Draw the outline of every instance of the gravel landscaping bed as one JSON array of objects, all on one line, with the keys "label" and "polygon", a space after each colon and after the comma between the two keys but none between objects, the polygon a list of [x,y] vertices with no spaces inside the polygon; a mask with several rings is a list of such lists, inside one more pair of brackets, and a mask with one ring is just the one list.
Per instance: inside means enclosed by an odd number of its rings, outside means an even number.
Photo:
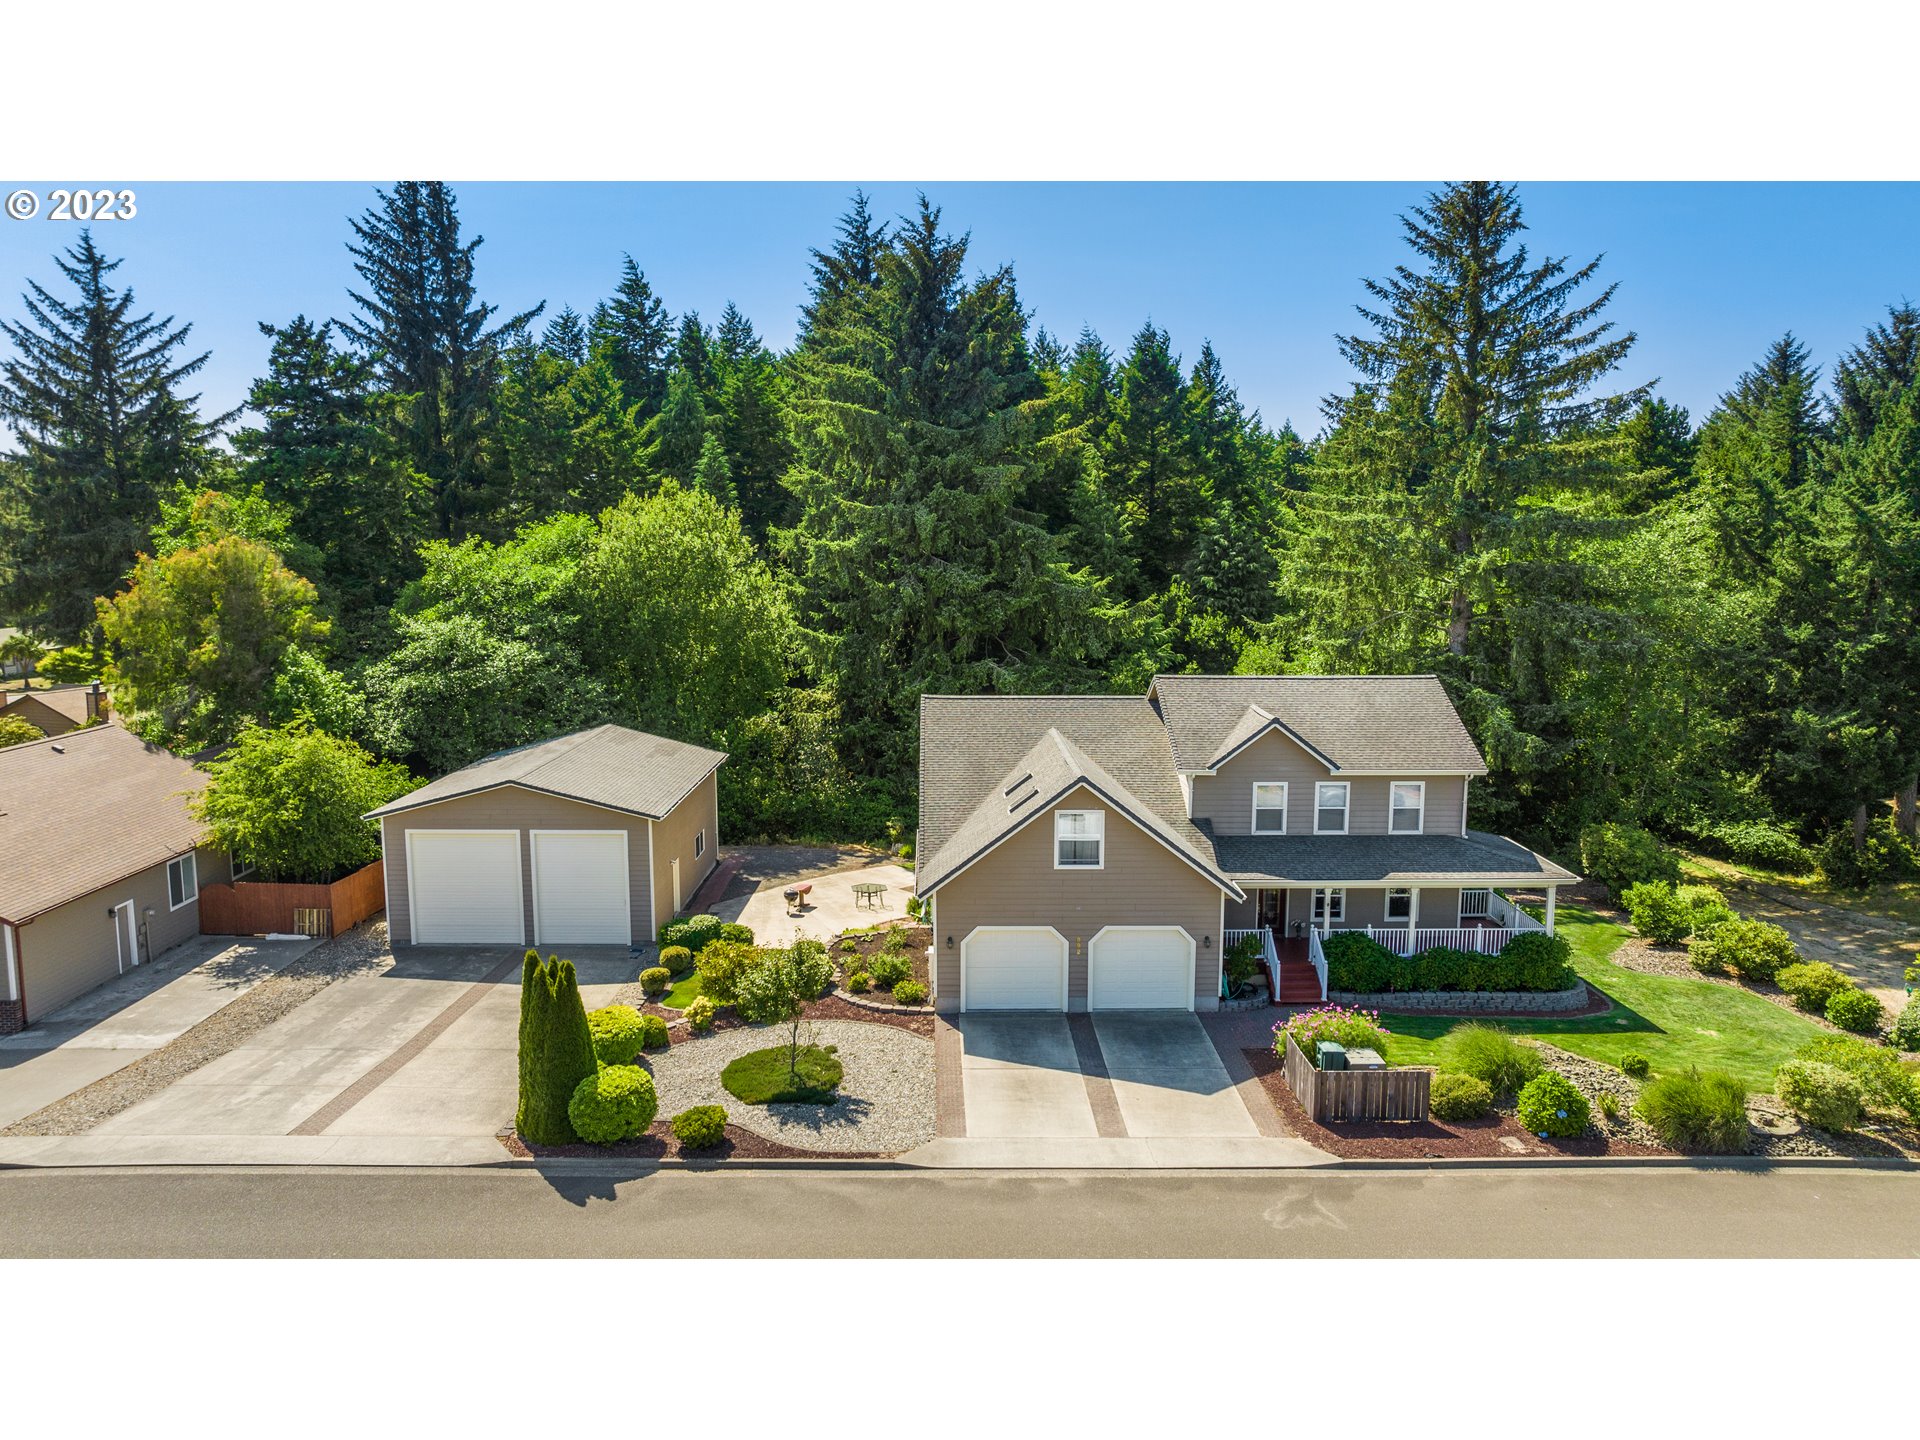
[{"label": "gravel landscaping bed", "polygon": [[834,1046],[845,1071],[838,1103],[824,1106],[793,1104],[748,1106],[725,1090],[718,1077],[727,1064],[741,1055],[787,1042],[788,1028],[743,1025],[683,1041],[643,1058],[654,1075],[662,1116],[669,1117],[695,1105],[716,1104],[726,1108],[730,1121],[765,1138],[813,1153],[896,1155],[934,1137],[934,1053],[932,1041],[901,1026],[875,1022],[875,1017],[858,1020],[815,1019],[802,1022],[801,1042]]},{"label": "gravel landscaping bed", "polygon": [[182,1077],[224,1056],[340,978],[377,974],[393,965],[384,915],[314,949],[157,1050],[1,1130],[3,1136],[69,1136],[85,1134],[99,1124],[162,1091]]}]

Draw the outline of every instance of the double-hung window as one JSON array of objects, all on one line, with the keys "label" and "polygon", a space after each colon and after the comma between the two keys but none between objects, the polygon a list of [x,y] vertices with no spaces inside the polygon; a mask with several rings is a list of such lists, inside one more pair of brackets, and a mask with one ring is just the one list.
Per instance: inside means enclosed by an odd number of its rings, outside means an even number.
[{"label": "double-hung window", "polygon": [[1390,831],[1396,834],[1419,834],[1423,828],[1424,798],[1424,782],[1391,782]]},{"label": "double-hung window", "polygon": [[170,909],[177,910],[197,899],[197,871],[196,856],[190,852],[169,862],[167,868]]},{"label": "double-hung window", "polygon": [[705,829],[696,832],[693,855],[697,859],[703,856],[706,845],[706,838]]},{"label": "double-hung window", "polygon": [[1319,782],[1316,786],[1315,834],[1346,834],[1348,827],[1349,782]]},{"label": "double-hung window", "polygon": [[1103,867],[1104,811],[1065,811],[1056,812],[1056,847],[1055,868],[1077,868],[1098,869]]},{"label": "double-hung window", "polygon": [[1411,888],[1393,888],[1386,891],[1385,904],[1385,917],[1388,922],[1410,923],[1413,915],[1413,898]]},{"label": "double-hung window", "polygon": [[1312,920],[1317,927],[1344,922],[1344,910],[1345,890],[1341,888],[1323,889],[1312,891]]},{"label": "double-hung window", "polygon": [[1252,834],[1285,834],[1287,787],[1285,782],[1255,782],[1252,787]]}]

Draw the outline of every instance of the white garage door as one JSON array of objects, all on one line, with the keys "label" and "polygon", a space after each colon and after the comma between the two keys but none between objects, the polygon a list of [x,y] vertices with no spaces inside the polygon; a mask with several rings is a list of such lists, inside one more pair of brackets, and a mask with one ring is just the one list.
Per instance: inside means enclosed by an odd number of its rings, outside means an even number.
[{"label": "white garage door", "polygon": [[1115,927],[1102,931],[1089,942],[1089,1009],[1099,1010],[1192,1009],[1195,968],[1193,942],[1183,930],[1175,927]]},{"label": "white garage door", "polygon": [[419,944],[480,943],[525,944],[518,831],[407,831],[407,877],[413,942]]},{"label": "white garage door", "polygon": [[1064,1010],[1067,948],[1064,938],[1051,928],[982,928],[974,930],[963,943],[962,963],[963,973],[962,1009],[969,1010]]},{"label": "white garage door", "polygon": [[536,944],[630,944],[631,938],[627,837],[624,831],[537,831],[532,833]]}]

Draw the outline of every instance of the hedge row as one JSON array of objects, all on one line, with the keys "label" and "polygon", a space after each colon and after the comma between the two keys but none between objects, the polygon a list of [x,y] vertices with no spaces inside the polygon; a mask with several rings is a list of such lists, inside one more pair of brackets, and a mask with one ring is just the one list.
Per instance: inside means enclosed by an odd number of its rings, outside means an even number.
[{"label": "hedge row", "polygon": [[1570,947],[1564,938],[1540,932],[1528,932],[1515,936],[1495,955],[1438,946],[1410,956],[1399,956],[1361,932],[1349,931],[1332,935],[1324,941],[1329,990],[1366,994],[1424,991],[1507,991],[1548,992],[1569,989],[1579,981],[1570,963]]}]

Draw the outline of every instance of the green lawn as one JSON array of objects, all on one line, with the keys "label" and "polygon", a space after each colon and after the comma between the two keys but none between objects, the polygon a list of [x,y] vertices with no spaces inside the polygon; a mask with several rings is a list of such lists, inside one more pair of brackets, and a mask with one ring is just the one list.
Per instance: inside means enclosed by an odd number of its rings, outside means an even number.
[{"label": "green lawn", "polygon": [[796,1058],[787,1044],[747,1053],[728,1064],[721,1073],[721,1085],[737,1098],[752,1105],[785,1102],[831,1104],[837,1100],[836,1090],[844,1072],[831,1047],[801,1046]]},{"label": "green lawn", "polygon": [[692,970],[675,983],[661,999],[660,1003],[667,1007],[682,1010],[686,1009],[697,996],[701,994],[701,978],[697,970]]},{"label": "green lawn", "polygon": [[[1566,1050],[1614,1065],[1630,1051],[1646,1055],[1657,1073],[1693,1065],[1725,1069],[1760,1091],[1771,1090],[1773,1070],[1807,1039],[1825,1032],[1801,1016],[1743,990],[1706,981],[1645,974],[1616,966],[1607,958],[1632,933],[1580,906],[1562,903],[1556,914],[1557,930],[1571,942],[1575,970],[1614,1000],[1613,1009],[1602,1015],[1572,1019],[1515,1019],[1502,1022],[1515,1033],[1533,1035]],[[1459,1018],[1384,1014],[1381,1021],[1392,1033],[1387,1059],[1396,1064],[1435,1064],[1435,1041],[1463,1020]]]}]

